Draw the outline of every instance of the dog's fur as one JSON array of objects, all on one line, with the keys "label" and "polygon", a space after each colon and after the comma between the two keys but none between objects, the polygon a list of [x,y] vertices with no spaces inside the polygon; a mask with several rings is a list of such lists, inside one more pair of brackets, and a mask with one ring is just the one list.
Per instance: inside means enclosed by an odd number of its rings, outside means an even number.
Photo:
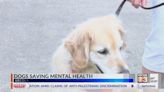
[{"label": "dog's fur", "polygon": [[127,65],[124,61],[121,55],[121,49],[125,48],[125,43],[123,39],[124,34],[124,30],[122,26],[120,21],[113,15],[108,15],[110,16],[105,16],[101,17],[93,18],[77,26],[62,43],[55,53],[53,57],[52,68],[53,66],[53,72],[58,73],[78,73],[82,70],[89,66],[90,64],[94,64],[98,65],[103,72],[106,73],[110,74],[115,73],[127,73],[128,69]]}]

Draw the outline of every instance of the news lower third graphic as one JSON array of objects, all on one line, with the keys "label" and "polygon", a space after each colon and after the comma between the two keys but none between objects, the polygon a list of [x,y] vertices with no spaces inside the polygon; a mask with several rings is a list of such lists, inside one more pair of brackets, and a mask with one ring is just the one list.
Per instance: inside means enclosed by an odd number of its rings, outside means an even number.
[{"label": "news lower third graphic", "polygon": [[107,89],[122,88],[120,89],[127,88],[136,88],[140,89],[149,88],[158,88],[158,74],[111,74],[113,75],[107,74],[11,74],[10,79],[11,79],[10,84],[10,88],[13,89],[18,89],[41,88],[55,89],[57,88],[61,89],[66,88],[71,88],[88,89]]}]

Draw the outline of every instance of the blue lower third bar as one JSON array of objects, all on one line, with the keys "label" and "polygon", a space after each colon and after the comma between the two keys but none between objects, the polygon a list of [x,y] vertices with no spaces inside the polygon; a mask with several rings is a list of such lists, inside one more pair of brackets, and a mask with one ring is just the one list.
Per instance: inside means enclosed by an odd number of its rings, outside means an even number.
[{"label": "blue lower third bar", "polygon": [[135,81],[132,79],[14,79],[14,82],[113,82],[111,83],[115,82],[113,83],[117,82],[126,83],[131,83]]}]

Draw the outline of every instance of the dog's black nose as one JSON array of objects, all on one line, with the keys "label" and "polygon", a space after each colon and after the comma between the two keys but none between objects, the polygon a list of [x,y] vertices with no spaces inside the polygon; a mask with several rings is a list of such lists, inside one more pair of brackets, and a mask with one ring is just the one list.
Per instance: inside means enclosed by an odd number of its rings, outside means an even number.
[{"label": "dog's black nose", "polygon": [[123,69],[118,73],[126,74],[130,73],[128,69]]}]

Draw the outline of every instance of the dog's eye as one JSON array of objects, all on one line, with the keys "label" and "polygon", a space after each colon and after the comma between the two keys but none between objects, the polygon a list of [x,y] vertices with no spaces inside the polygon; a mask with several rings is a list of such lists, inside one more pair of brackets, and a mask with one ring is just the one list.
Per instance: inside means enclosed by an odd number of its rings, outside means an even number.
[{"label": "dog's eye", "polygon": [[99,54],[107,55],[109,52],[105,47],[104,49],[97,51]]},{"label": "dog's eye", "polygon": [[123,47],[122,46],[118,49],[123,50]]}]

